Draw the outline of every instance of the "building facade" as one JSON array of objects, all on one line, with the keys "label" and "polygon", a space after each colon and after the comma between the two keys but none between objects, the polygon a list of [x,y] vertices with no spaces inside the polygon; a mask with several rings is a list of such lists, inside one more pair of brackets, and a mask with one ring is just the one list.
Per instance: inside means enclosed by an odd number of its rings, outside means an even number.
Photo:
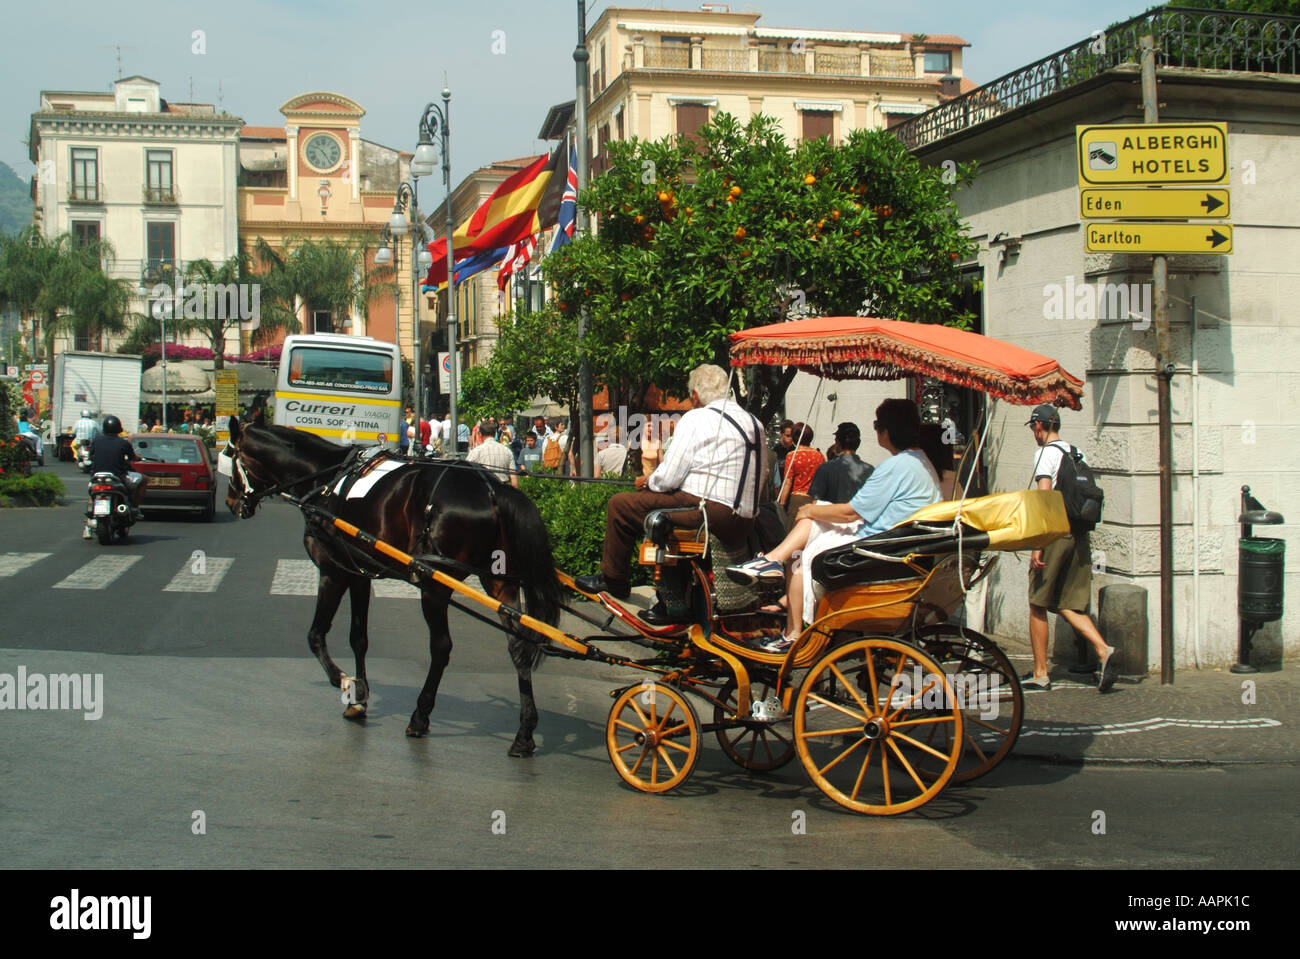
[{"label": "building facade", "polygon": [[[238,171],[238,139],[242,121],[207,104],[171,103],[162,98],[157,81],[135,75],[115,82],[112,92],[41,91],[39,110],[31,115],[30,156],[38,171],[33,182],[34,221],[48,237],[68,233],[79,240],[107,240],[116,254],[108,269],[109,276],[128,280],[139,290],[176,279],[191,261],[202,258],[219,265],[238,250],[235,190]],[[58,337],[55,349],[110,347],[109,343],[74,342],[74,338]],[[147,310],[143,292],[132,308],[142,314]]]}]

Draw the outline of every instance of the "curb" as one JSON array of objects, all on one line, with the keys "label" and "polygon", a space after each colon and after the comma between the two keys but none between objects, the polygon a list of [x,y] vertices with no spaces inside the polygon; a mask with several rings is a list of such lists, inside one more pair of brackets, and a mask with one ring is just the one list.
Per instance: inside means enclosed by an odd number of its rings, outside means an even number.
[{"label": "curb", "polygon": [[1241,759],[1128,757],[1110,757],[1068,756],[1057,753],[1049,754],[1018,753],[1014,750],[1003,759],[1040,762],[1056,765],[1072,765],[1076,766],[1095,765],[1172,767],[1177,768],[1231,766],[1300,766],[1300,759],[1289,758]]}]

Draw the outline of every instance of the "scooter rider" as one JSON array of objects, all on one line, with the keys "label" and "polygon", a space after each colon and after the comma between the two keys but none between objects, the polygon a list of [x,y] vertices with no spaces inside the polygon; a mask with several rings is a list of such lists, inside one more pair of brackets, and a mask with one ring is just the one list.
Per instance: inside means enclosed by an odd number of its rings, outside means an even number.
[{"label": "scooter rider", "polygon": [[[120,436],[123,430],[120,420],[114,415],[109,415],[103,420],[102,433],[91,442],[91,454],[92,458],[91,473],[104,472],[112,473],[122,479],[130,495],[133,512],[139,516],[139,505],[144,489],[144,476],[129,469],[131,461],[139,459],[130,442]],[[86,524],[83,533],[84,540],[94,537],[94,521],[88,504]]]},{"label": "scooter rider", "polygon": [[91,416],[89,409],[82,409],[80,418],[73,424],[73,436],[78,450],[88,449],[91,443],[100,433],[100,426]]}]

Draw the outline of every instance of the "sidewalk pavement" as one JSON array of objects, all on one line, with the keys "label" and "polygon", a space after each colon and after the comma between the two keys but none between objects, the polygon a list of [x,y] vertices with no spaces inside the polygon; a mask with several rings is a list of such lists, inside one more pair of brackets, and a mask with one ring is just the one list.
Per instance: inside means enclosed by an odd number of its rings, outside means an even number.
[{"label": "sidewalk pavement", "polygon": [[[1159,673],[1134,677],[1122,674],[1107,694],[1098,693],[1096,674],[1072,674],[1067,664],[1051,664],[1052,690],[1025,692],[1025,719],[1011,758],[1068,762],[1180,764],[1300,763],[1300,666],[1292,664],[1252,674],[1233,674],[1227,669],[1177,669],[1172,685],[1161,685]],[[1033,669],[1028,642],[998,636],[998,642],[1021,675]]]}]

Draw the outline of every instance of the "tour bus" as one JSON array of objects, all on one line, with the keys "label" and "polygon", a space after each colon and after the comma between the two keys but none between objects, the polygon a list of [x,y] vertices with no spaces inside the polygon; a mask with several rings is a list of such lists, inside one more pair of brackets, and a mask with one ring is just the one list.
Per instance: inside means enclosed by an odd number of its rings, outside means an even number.
[{"label": "tour bus", "polygon": [[288,335],[283,345],[274,405],[274,423],[309,431],[343,445],[383,445],[396,450],[401,421],[402,383],[400,352],[396,344],[364,336],[328,334]]}]

